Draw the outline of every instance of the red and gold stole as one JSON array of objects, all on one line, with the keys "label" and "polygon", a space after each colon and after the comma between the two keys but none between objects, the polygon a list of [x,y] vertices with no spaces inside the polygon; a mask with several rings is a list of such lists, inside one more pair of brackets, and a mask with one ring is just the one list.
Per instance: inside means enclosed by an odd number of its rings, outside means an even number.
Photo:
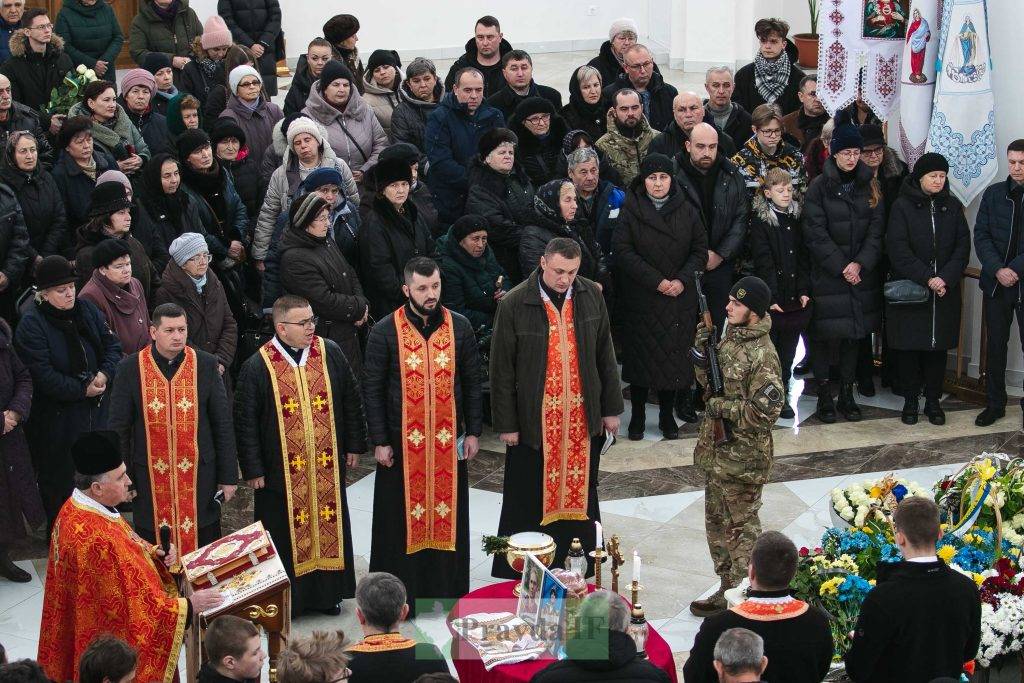
[{"label": "red and gold stole", "polygon": [[275,399],[281,452],[285,459],[284,470],[294,570],[296,577],[317,570],[344,570],[344,535],[340,486],[344,485],[338,460],[341,454],[335,429],[332,387],[322,338],[316,336],[309,350],[305,364],[293,366],[272,340],[262,346],[260,352],[270,376]]},{"label": "red and gold stole", "polygon": [[172,379],[168,381],[154,360],[151,344],[139,352],[142,406],[146,436],[148,470],[152,492],[153,518],[156,532],[162,524],[170,526],[179,557],[198,549],[198,520],[196,494],[197,469],[199,462],[198,434],[199,430],[197,378],[197,358],[194,349],[185,346],[183,361]]},{"label": "red and gold stole", "polygon": [[457,493],[456,411],[454,395],[455,345],[451,313],[442,307],[443,322],[427,341],[408,319],[404,305],[394,315],[398,344],[398,356],[402,395],[403,461],[407,535],[406,552],[410,554],[426,549],[455,551]]},{"label": "red and gold stole", "polygon": [[549,325],[548,348],[542,410],[542,444],[544,463],[542,526],[560,520],[587,520],[590,441],[583,399],[573,314],[573,299],[567,297],[560,311],[545,297],[544,304]]}]

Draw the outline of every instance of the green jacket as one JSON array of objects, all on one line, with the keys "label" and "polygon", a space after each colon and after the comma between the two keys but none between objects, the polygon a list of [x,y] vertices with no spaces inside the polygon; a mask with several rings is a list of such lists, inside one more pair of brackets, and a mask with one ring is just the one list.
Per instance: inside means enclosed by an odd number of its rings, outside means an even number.
[{"label": "green jacket", "polygon": [[[537,450],[542,447],[541,412],[547,363],[549,325],[538,285],[539,268],[502,298],[495,319],[491,344],[490,367],[492,426],[496,433],[519,432],[519,442]],[[617,364],[611,337],[608,314],[602,295],[593,281],[577,276],[572,291],[579,369],[589,437],[602,434],[602,417],[619,415],[624,408]]]},{"label": "green jacket", "polygon": [[[203,26],[196,14],[189,6],[189,0],[179,0],[179,10],[170,25],[158,16],[153,7],[153,0],[144,0],[139,12],[132,21],[129,32],[130,55],[140,67],[149,52],[163,52],[172,58],[176,56],[190,56],[193,39],[203,33]],[[179,76],[179,70],[175,69],[176,81]]]},{"label": "green jacket", "polygon": [[[718,345],[719,360],[725,383],[724,399],[713,399],[709,409],[717,403],[721,403],[720,414],[731,423],[735,440],[717,448],[713,442],[712,420],[706,415],[701,424],[693,461],[709,476],[756,485],[767,483],[774,458],[772,431],[785,399],[778,355],[770,339],[771,317],[767,316],[751,326],[728,327],[724,338]],[[707,386],[706,370],[695,363],[698,382]]]},{"label": "green jacket", "polygon": [[76,65],[83,64],[89,68],[94,68],[98,59],[107,62],[111,70],[104,76],[113,81],[114,63],[124,43],[124,37],[112,7],[104,0],[99,0],[94,4],[89,6],[82,4],[80,0],[66,0],[58,14],[54,31],[65,39],[65,49]]},{"label": "green jacket", "polygon": [[595,145],[605,156],[607,163],[611,164],[620,174],[622,178],[623,186],[627,189],[639,172],[640,163],[647,156],[651,143],[656,136],[645,115],[639,124],[640,134],[635,138],[630,138],[620,133],[616,125],[613,111],[609,110],[607,114],[607,132],[598,139]]},{"label": "green jacket", "polygon": [[502,277],[507,287],[508,277],[498,263],[491,248],[487,247],[480,258],[473,258],[453,238],[450,230],[435,242],[442,276],[442,304],[466,317],[477,332],[481,327],[490,332],[497,306],[494,296],[498,277]]}]

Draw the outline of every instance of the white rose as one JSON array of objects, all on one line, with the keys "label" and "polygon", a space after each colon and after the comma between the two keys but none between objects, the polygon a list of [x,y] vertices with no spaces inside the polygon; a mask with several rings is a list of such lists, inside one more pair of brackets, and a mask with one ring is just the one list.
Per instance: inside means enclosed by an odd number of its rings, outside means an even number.
[{"label": "white rose", "polygon": [[86,73],[87,69],[85,66],[80,64],[77,68],[76,71],[78,74],[83,75]]},{"label": "white rose", "polygon": [[88,80],[93,81],[97,80],[97,77],[95,71],[91,69],[85,71],[84,75]]},{"label": "white rose", "polygon": [[854,518],[854,511],[852,507],[847,506],[838,511],[841,517],[848,522],[853,522]]}]

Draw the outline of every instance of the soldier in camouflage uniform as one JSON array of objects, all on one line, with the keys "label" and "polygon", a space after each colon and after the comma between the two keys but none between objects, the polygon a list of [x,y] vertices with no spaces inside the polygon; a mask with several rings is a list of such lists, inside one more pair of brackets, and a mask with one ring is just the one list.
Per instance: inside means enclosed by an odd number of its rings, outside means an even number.
[{"label": "soldier in camouflage uniform", "polygon": [[[710,553],[722,586],[709,598],[691,603],[690,610],[694,615],[704,617],[725,609],[724,591],[738,585],[746,575],[753,543],[762,530],[758,516],[763,486],[768,480],[773,461],[772,429],[785,400],[778,356],[769,336],[772,321],[766,312],[772,298],[764,280],[749,275],[739,280],[731,290],[726,311],[728,323],[724,337],[717,347],[725,386],[725,396],[708,398],[694,454],[695,462],[705,474],[705,524]],[[734,440],[717,448],[714,444],[712,418],[724,417],[732,427]],[[697,330],[697,345],[702,348],[708,339],[709,331],[701,324]],[[706,369],[697,366],[697,378],[706,387]]]},{"label": "soldier in camouflage uniform", "polygon": [[607,132],[596,141],[595,145],[605,156],[605,161],[618,171],[622,179],[623,187],[627,188],[639,173],[639,165],[647,155],[655,134],[643,110],[639,95],[631,88],[622,88],[611,97],[612,104],[607,113]]}]

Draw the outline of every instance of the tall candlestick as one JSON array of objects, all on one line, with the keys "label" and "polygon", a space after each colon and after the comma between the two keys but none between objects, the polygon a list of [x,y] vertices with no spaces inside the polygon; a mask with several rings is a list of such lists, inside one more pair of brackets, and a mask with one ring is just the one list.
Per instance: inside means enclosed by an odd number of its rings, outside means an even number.
[{"label": "tall candlestick", "polygon": [[640,583],[641,558],[640,557],[637,550],[634,550],[633,555],[632,578],[635,583]]},{"label": "tall candlestick", "polygon": [[596,549],[604,549],[603,534],[602,526],[599,521],[595,521],[596,541]]}]

